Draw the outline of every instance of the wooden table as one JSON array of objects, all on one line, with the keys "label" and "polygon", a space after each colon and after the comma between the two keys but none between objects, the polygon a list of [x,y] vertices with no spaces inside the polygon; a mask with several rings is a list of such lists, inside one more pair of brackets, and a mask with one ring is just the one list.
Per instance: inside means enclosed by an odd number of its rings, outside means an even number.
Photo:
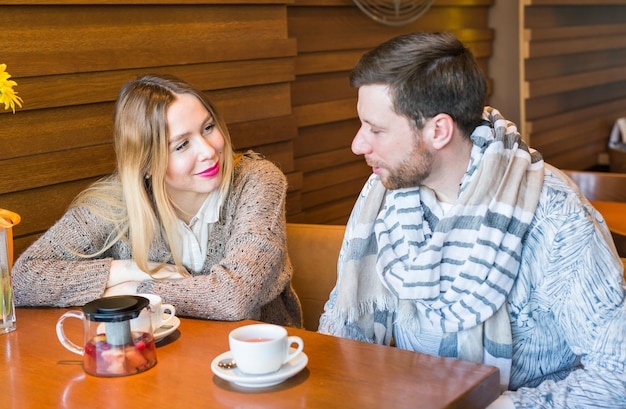
[{"label": "wooden table", "polygon": [[[0,336],[0,407],[5,408],[118,408],[122,409],[143,408],[245,408],[344,408],[484,408],[499,395],[499,373],[497,368],[322,335],[304,330],[288,329],[289,334],[303,338],[309,363],[301,372],[279,385],[258,389],[248,389],[229,383],[214,375],[210,368],[211,360],[228,349],[227,335],[233,328],[253,321],[233,322],[220,322],[181,318],[180,328],[157,344],[157,365],[144,373],[120,378],[98,378],[83,373],[81,357],[68,351],[58,342],[54,325],[65,309],[17,308],[17,331]],[[66,334],[77,341],[82,340],[82,327],[79,320],[69,318],[65,325]]]}]

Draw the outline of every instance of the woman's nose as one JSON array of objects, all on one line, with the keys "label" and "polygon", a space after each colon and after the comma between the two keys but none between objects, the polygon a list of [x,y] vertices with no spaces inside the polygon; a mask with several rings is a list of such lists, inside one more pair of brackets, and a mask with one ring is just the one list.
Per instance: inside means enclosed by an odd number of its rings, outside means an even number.
[{"label": "woman's nose", "polygon": [[205,138],[201,137],[200,136],[201,141],[199,151],[201,158],[204,158],[211,159],[215,157],[217,151],[210,142],[210,141]]}]

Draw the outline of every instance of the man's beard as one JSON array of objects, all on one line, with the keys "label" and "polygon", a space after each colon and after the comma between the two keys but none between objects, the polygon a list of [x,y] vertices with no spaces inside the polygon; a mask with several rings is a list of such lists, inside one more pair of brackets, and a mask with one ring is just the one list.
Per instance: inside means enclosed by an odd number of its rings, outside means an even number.
[{"label": "man's beard", "polygon": [[433,158],[431,153],[425,149],[424,144],[419,138],[416,138],[411,151],[403,161],[396,167],[392,169],[388,169],[389,175],[388,177],[381,178],[381,181],[386,188],[392,190],[414,187],[421,185],[426,178],[431,174]]}]

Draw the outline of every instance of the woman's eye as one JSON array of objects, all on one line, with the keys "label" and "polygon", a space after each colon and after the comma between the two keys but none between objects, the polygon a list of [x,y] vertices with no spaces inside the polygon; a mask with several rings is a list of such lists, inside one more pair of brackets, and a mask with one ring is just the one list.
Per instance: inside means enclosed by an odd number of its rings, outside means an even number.
[{"label": "woman's eye", "polygon": [[183,149],[188,145],[189,141],[185,141],[175,147],[175,150],[178,151],[182,150]]},{"label": "woman's eye", "polygon": [[207,124],[204,129],[204,133],[208,133],[211,132],[214,128],[215,127],[215,123],[209,123],[211,124]]}]

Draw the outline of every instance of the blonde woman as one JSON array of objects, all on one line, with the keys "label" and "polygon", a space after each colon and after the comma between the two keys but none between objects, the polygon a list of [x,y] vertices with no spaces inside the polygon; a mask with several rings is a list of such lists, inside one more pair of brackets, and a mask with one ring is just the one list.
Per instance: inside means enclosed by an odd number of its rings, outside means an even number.
[{"label": "blonde woman", "polygon": [[244,154],[234,153],[227,128],[213,105],[203,93],[184,81],[173,77],[149,75],[130,81],[121,89],[116,105],[114,119],[114,137],[117,160],[117,172],[93,184],[75,199],[64,216],[16,260],[13,272],[16,304],[20,306],[77,306],[103,296],[136,293],[156,293],[175,306],[179,315],[221,320],[255,319],[278,324],[301,327],[301,311],[299,301],[291,286],[292,271],[286,249],[285,216],[286,179],[283,173],[270,162],[251,152]]}]

